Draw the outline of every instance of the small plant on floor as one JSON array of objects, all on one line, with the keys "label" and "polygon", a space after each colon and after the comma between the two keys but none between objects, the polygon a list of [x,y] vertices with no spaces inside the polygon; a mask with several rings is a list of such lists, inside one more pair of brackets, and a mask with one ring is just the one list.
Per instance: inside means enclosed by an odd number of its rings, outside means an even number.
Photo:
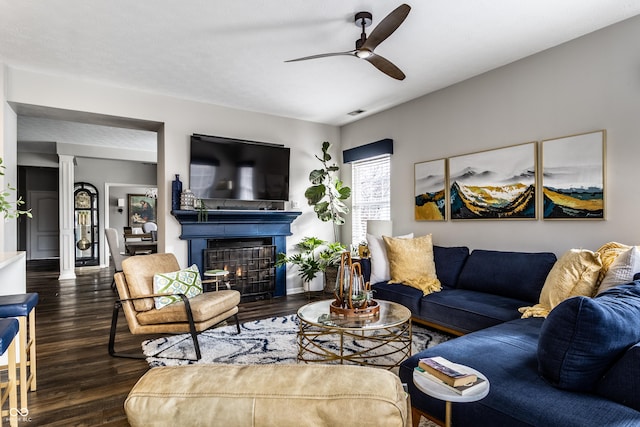
[{"label": "small plant on floor", "polygon": [[298,253],[288,256],[284,253],[279,253],[275,265],[278,267],[289,263],[297,266],[299,275],[304,283],[308,285],[319,273],[323,272],[330,266],[334,266],[340,262],[340,254],[347,248],[339,242],[329,243],[321,239],[314,237],[306,237],[294,247],[298,250]]}]

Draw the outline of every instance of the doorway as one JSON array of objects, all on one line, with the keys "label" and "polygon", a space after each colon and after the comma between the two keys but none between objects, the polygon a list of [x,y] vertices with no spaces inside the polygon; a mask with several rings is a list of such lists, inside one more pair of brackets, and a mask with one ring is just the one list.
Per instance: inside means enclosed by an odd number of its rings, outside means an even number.
[{"label": "doorway", "polygon": [[18,192],[25,195],[26,206],[31,209],[33,219],[20,217],[18,227],[18,250],[26,251],[27,260],[59,259],[59,214],[58,201],[59,197],[58,184],[58,169],[46,167],[18,166]]}]

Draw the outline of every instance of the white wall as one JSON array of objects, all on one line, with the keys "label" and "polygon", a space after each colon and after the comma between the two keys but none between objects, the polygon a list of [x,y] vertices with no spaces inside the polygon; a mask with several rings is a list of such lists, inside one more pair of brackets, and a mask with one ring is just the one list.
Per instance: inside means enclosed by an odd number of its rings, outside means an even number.
[{"label": "white wall", "polygon": [[[297,201],[303,213],[292,225],[293,236],[288,239],[288,246],[292,246],[305,235],[316,235],[325,239],[332,239],[332,227],[328,224],[320,223],[306,203],[303,196],[309,171],[317,166],[314,154],[318,152],[323,140],[334,142],[336,150],[340,149],[338,127],[255,113],[107,86],[79,79],[54,76],[13,68],[9,63],[5,70],[7,100],[16,103],[131,118],[163,123],[158,132],[158,210],[165,213],[159,217],[159,227],[165,230],[164,236],[160,235],[159,250],[175,253],[181,265],[185,265],[187,261],[187,244],[179,239],[180,229],[179,223],[171,215],[170,186],[175,174],[180,174],[186,189],[189,166],[189,136],[193,133],[199,133],[283,144],[291,148],[291,178],[290,193],[292,200]],[[289,289],[301,287],[301,282],[295,273],[289,272],[287,283]],[[3,103],[4,110],[10,107]]]},{"label": "white wall", "polygon": [[[392,216],[394,233],[433,233],[434,243],[442,245],[466,245],[472,248],[507,250],[552,251],[559,255],[569,248],[580,247],[594,250],[609,241],[640,244],[640,229],[637,218],[640,207],[640,194],[637,190],[640,149],[640,51],[637,44],[640,39],[640,17],[636,17],[429,95],[341,128],[341,138],[344,149],[386,138],[394,138],[394,152],[392,160]],[[565,220],[561,221],[510,221],[506,220],[427,222],[413,220],[413,163],[590,131],[606,129],[608,134],[605,178],[606,221]],[[350,166],[346,166],[344,178],[350,182]]]},{"label": "white wall", "polygon": [[[0,176],[0,191],[4,191],[9,184],[13,188],[17,188],[17,170],[14,166],[17,162],[17,115],[10,108],[5,108],[0,115],[0,156],[3,160],[3,176]],[[6,219],[0,214],[0,252],[5,251],[15,251],[17,248],[17,219]],[[6,68],[0,65],[0,105],[6,105]],[[10,195],[7,199],[14,202],[17,198],[17,195],[15,191],[10,191]]]}]

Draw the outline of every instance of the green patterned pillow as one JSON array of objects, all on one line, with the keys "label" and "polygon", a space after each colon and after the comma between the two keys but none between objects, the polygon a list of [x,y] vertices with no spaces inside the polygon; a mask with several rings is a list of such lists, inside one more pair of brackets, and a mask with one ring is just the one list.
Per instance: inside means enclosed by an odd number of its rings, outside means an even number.
[{"label": "green patterned pillow", "polygon": [[[184,294],[189,298],[193,297],[203,292],[203,288],[198,268],[196,264],[191,265],[193,266],[175,272],[155,274],[153,280],[154,293],[158,293]],[[163,296],[161,297],[155,297],[155,308],[159,309],[173,303],[181,301],[180,296]]]}]

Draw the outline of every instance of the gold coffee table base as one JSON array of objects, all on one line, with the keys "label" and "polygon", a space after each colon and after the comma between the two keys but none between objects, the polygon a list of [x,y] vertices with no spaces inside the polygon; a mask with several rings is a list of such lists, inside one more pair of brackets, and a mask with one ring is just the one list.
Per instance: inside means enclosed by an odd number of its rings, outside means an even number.
[{"label": "gold coffee table base", "polygon": [[[380,316],[370,320],[342,318],[329,315],[329,305],[331,301],[321,301],[308,304],[297,311],[300,322],[298,337],[298,362],[319,363],[336,362],[342,364],[348,363],[390,369],[399,366],[401,362],[411,355],[412,332],[409,310],[396,303],[381,301],[381,311]],[[345,343],[353,340],[359,344],[356,351],[345,348]],[[324,309],[326,315],[315,316]]]}]

